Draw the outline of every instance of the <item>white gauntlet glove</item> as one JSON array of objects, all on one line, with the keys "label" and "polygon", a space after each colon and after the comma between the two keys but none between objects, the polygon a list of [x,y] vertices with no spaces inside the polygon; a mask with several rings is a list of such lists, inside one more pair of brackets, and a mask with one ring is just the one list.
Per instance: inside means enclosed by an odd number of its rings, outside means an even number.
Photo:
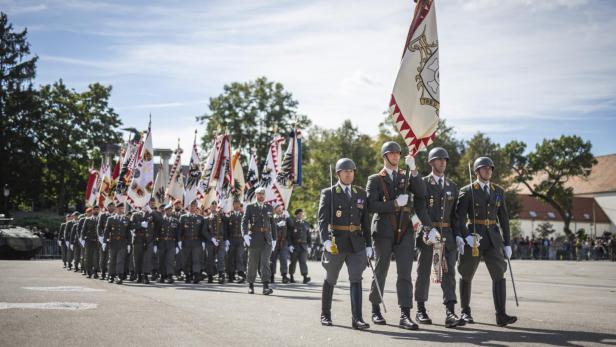
[{"label": "white gauntlet glove", "polygon": [[141,223],[141,227],[146,228],[148,227],[148,225],[147,221],[142,221]]},{"label": "white gauntlet glove", "polygon": [[286,225],[286,221],[282,220],[283,221],[279,221],[277,224],[278,227],[284,227]]},{"label": "white gauntlet glove", "polygon": [[416,170],[416,166],[415,159],[413,156],[409,155],[408,154],[405,158],[405,162],[406,164],[409,168],[412,171]]},{"label": "white gauntlet glove", "polygon": [[465,237],[466,243],[471,247],[473,247],[475,245],[475,241],[476,243],[476,247],[479,247],[481,238],[482,237],[478,235],[476,241],[473,235],[467,235],[469,236]]},{"label": "white gauntlet glove", "polygon": [[512,250],[511,246],[504,246],[504,252],[507,259],[510,259],[512,254]]},{"label": "white gauntlet glove", "polygon": [[373,251],[372,247],[366,247],[366,255],[368,259],[372,258],[373,252]]},{"label": "white gauntlet glove", "polygon": [[251,238],[248,234],[247,234],[243,236],[245,245],[249,247],[250,246]]},{"label": "white gauntlet glove", "polygon": [[324,245],[324,247],[327,252],[332,253],[332,244],[330,240],[326,240],[323,245]]},{"label": "white gauntlet glove", "polygon": [[406,205],[408,202],[408,194],[402,194],[398,196],[395,201],[396,201],[396,204],[400,207],[406,206]]},{"label": "white gauntlet glove", "polygon": [[462,255],[464,255],[464,247],[465,243],[463,238],[459,236],[456,236],[456,243],[458,252]]}]

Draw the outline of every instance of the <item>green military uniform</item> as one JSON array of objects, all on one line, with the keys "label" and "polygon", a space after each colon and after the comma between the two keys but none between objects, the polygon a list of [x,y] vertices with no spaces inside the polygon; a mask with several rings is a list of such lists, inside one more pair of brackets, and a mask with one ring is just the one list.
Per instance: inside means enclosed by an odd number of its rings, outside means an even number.
[{"label": "green military uniform", "polygon": [[67,268],[67,262],[68,256],[67,251],[67,247],[65,243],[65,232],[68,221],[67,222],[61,223],[60,229],[58,233],[58,237],[59,247],[61,252],[61,256],[63,263],[63,268]]},{"label": "green military uniform", "polygon": [[245,280],[246,265],[244,260],[245,254],[244,240],[243,240],[241,227],[243,212],[239,211],[232,211],[226,219],[226,227],[229,244],[229,250],[227,253],[227,270],[230,280],[234,280],[236,271],[240,277],[240,284]]},{"label": "green military uniform", "polygon": [[109,283],[113,282],[115,276],[119,277],[117,283],[121,284],[126,277],[125,270],[125,263],[127,260],[127,249],[131,242],[131,234],[129,228],[130,221],[128,216],[117,214],[110,216],[107,220],[103,236],[103,241],[109,249]]},{"label": "green military uniform", "polygon": [[274,230],[273,239],[275,242],[275,246],[272,252],[270,260],[271,276],[270,280],[273,284],[278,260],[280,263],[280,271],[283,279],[283,283],[288,283],[288,279],[287,275],[288,271],[288,264],[287,264],[289,257],[288,240],[291,239],[290,232],[293,228],[293,221],[283,214],[278,215],[274,214],[274,222],[276,226]]},{"label": "green military uniform", "polygon": [[160,215],[155,211],[137,211],[131,217],[131,230],[134,230],[133,245],[133,259],[135,268],[135,272],[138,276],[138,282],[149,283],[148,275],[152,272],[152,261],[154,245],[154,237],[155,231],[160,223]]},{"label": "green military uniform", "polygon": [[[206,272],[208,276],[208,282],[212,283],[214,274],[218,271],[219,281],[220,284],[224,283],[225,277],[225,257],[226,253],[225,242],[228,239],[225,224],[223,220],[223,216],[221,212],[213,212],[205,220],[204,233],[206,244]],[[214,238],[218,244],[215,244],[211,239]]]},{"label": "green military uniform", "polygon": [[271,275],[269,262],[272,250],[272,232],[275,228],[272,205],[256,202],[251,204],[247,205],[245,213],[242,219],[242,233],[250,238],[248,249],[248,269],[247,277],[251,292],[252,292],[257,273],[257,267],[260,267],[260,273],[264,288],[264,294],[270,294],[269,282]]},{"label": "green military uniform", "polygon": [[80,237],[81,231],[87,215],[83,214],[79,216],[78,221],[74,224],[72,228],[70,242],[73,247],[73,258],[75,270],[73,271],[78,272],[80,267],[83,269],[83,265],[82,252],[83,251],[82,246],[80,242]]},{"label": "green military uniform", "polygon": [[193,283],[198,283],[200,280],[201,266],[201,261],[205,244],[205,239],[204,230],[206,229],[203,216],[190,213],[186,213],[179,218],[179,239],[181,243],[181,250],[184,264],[183,267],[186,276],[185,280],[187,284],[190,280],[190,273],[192,270],[192,277]]},{"label": "green military uniform", "polygon": [[370,221],[367,203],[367,194],[363,189],[356,186],[345,186],[340,183],[321,191],[318,213],[318,222],[321,240],[325,243],[332,242],[337,248],[337,255],[325,250],[322,257],[322,265],[326,271],[326,278],[323,284],[321,321],[323,325],[331,325],[331,306],[334,288],[343,265],[346,264],[351,288],[351,302],[353,327],[357,328],[358,320],[363,324],[362,330],[370,326],[362,320],[362,291],[361,287],[362,275],[367,265],[367,260],[366,248],[373,246],[370,236]]},{"label": "green military uniform", "polygon": [[80,238],[85,242],[84,250],[85,254],[85,268],[89,278],[94,274],[95,278],[98,278],[99,264],[98,265],[99,257],[99,242],[97,230],[98,216],[93,215],[85,218],[81,230]]},{"label": "green military uniform", "polygon": [[174,263],[176,253],[178,253],[177,244],[179,233],[179,222],[175,217],[166,215],[162,217],[160,231],[156,235],[156,245],[158,249],[159,263],[159,270],[161,274],[160,283],[166,278],[168,283],[173,283]]},{"label": "green military uniform", "polygon": [[307,262],[311,241],[310,224],[304,220],[295,219],[292,224],[289,237],[290,245],[294,247],[291,253],[291,261],[289,267],[289,272],[292,284],[294,281],[295,270],[298,262],[299,262],[301,275],[304,277],[303,283],[307,283],[311,280],[308,276],[308,269]]},{"label": "green military uniform", "polygon": [[104,231],[107,221],[112,214],[109,212],[104,212],[99,215],[97,226],[97,234],[101,245],[99,263],[99,267],[101,271],[101,278],[102,280],[106,279],[106,275],[108,272],[109,250],[107,247],[108,246],[102,247],[104,236]]},{"label": "green military uniform", "polygon": [[69,220],[66,224],[64,231],[64,243],[66,251],[66,260],[68,268],[68,270],[71,270],[74,256],[73,251],[74,248],[71,240],[72,236],[72,230],[77,221],[74,220]]}]

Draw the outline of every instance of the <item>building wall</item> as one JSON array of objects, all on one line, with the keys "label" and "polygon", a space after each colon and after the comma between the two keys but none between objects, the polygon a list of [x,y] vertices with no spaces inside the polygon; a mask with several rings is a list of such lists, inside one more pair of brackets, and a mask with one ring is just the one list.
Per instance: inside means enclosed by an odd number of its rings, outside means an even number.
[{"label": "building wall", "polygon": [[[523,237],[532,237],[533,229],[534,229],[535,236],[539,236],[536,230],[539,225],[545,222],[545,220],[535,220],[534,223],[530,220],[525,219],[521,219],[520,223]],[[580,229],[585,229],[587,235],[593,236],[595,235],[595,231],[591,222],[579,222],[571,221],[570,227],[574,232]],[[556,231],[552,236],[556,237],[560,235],[564,235],[564,222],[560,221],[552,221],[548,221],[551,223]],[[612,225],[608,223],[597,223],[596,228],[596,236],[601,236],[606,231],[611,231]]]}]

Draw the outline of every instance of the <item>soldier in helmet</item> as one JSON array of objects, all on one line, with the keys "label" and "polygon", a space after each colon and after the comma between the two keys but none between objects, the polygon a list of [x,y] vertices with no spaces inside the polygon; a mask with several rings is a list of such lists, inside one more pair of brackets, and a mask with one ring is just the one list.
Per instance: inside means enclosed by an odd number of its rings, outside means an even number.
[{"label": "soldier in helmet", "polygon": [[68,248],[66,244],[65,243],[65,233],[66,227],[68,223],[70,220],[70,214],[66,214],[65,218],[65,222],[61,224],[60,229],[58,233],[58,244],[61,251],[61,253],[63,264],[63,268],[67,268],[68,254]]},{"label": "soldier in helmet", "polygon": [[[473,167],[477,180],[464,187],[460,191],[456,209],[456,215],[462,236],[466,243],[461,253],[457,271],[461,274],[460,285],[460,292],[462,311],[461,318],[468,323],[473,323],[470,306],[471,288],[471,283],[481,258],[485,262],[492,281],[492,288],[494,304],[496,311],[496,322],[500,326],[516,323],[518,317],[506,315],[506,281],[504,275],[507,268],[505,257],[510,258],[511,254],[509,222],[504,192],[503,188],[490,182],[495,165],[489,157],[481,157],[475,160]],[[472,250],[475,246],[479,254],[474,256]]]},{"label": "soldier in helmet", "polygon": [[126,279],[125,266],[125,261],[127,261],[127,253],[130,253],[131,243],[131,235],[129,227],[130,221],[128,217],[124,213],[124,207],[123,203],[119,203],[116,210],[116,214],[108,218],[105,226],[103,238],[103,247],[109,247],[109,283],[113,283],[116,275],[118,277],[117,284],[122,284],[124,279]]},{"label": "soldier in helmet", "polygon": [[[385,166],[380,172],[369,177],[367,184],[368,210],[373,214],[372,231],[376,261],[375,272],[382,294],[392,255],[396,257],[397,277],[396,285],[398,301],[401,311],[399,326],[404,329],[417,330],[418,326],[411,318],[410,312],[413,301],[413,289],[411,276],[415,242],[413,225],[411,221],[412,210],[410,206],[411,201],[415,211],[423,225],[430,225],[430,220],[427,213],[425,200],[426,192],[425,184],[416,169],[414,158],[410,155],[406,157],[405,161],[410,171],[410,176],[397,168],[401,157],[401,148],[396,142],[390,141],[383,144],[380,152]],[[380,298],[374,281],[370,293],[370,300],[372,304],[372,321],[376,324],[382,325],[387,324],[380,311]],[[413,194],[413,200],[409,199],[409,193]]]},{"label": "soldier in helmet", "polygon": [[273,236],[273,249],[270,261],[271,265],[271,283],[274,283],[274,278],[276,271],[278,260],[280,263],[280,270],[282,277],[282,283],[289,283],[289,279],[287,275],[288,271],[289,248],[288,241],[290,238],[290,231],[292,230],[293,222],[283,209],[282,205],[278,204],[274,206],[274,213],[275,211],[274,219],[276,226]]},{"label": "soldier in helmet", "polygon": [[101,280],[105,280],[107,275],[108,269],[109,254],[109,250],[103,242],[104,238],[104,231],[108,218],[112,216],[115,212],[115,205],[111,202],[109,202],[106,207],[106,211],[100,214],[97,225],[97,231],[99,242],[101,245],[100,260],[100,264],[99,266],[102,274],[100,278]]},{"label": "soldier in helmet", "polygon": [[273,209],[271,205],[265,203],[265,189],[260,187],[255,190],[256,202],[247,205],[246,210],[242,219],[242,232],[244,236],[244,241],[248,249],[248,263],[247,278],[249,285],[249,293],[254,295],[254,284],[257,272],[257,267],[260,267],[260,273],[263,286],[263,295],[271,295],[273,291],[269,286],[269,282],[271,275],[269,262],[272,250],[272,232],[276,226],[273,216]]},{"label": "soldier in helmet", "polygon": [[91,215],[84,219],[80,237],[84,246],[85,258],[85,268],[88,278],[92,278],[93,274],[95,279],[98,279],[99,261],[99,241],[97,231],[97,226],[99,214],[99,206],[95,206],[89,209],[91,211]]},{"label": "soldier in helmet", "polygon": [[343,264],[346,264],[349,276],[352,316],[352,328],[360,330],[368,329],[369,325],[362,320],[362,274],[367,265],[368,258],[372,256],[372,244],[370,236],[370,223],[366,193],[362,188],[352,185],[356,168],[355,164],[351,159],[343,158],[336,163],[336,174],[339,180],[334,186],[321,190],[318,217],[319,229],[324,248],[322,264],[326,271],[326,278],[323,283],[322,300],[321,325],[332,326],[331,310],[333,291]]},{"label": "soldier in helmet", "polygon": [[299,262],[301,275],[303,276],[303,284],[309,283],[311,279],[308,276],[308,270],[307,261],[310,250],[311,240],[310,227],[309,223],[304,220],[304,214],[302,209],[295,209],[295,219],[291,225],[289,250],[291,254],[291,261],[289,267],[290,282],[295,283],[294,275],[297,263]]},{"label": "soldier in helmet", "polygon": [[135,272],[137,275],[137,283],[149,284],[150,281],[148,277],[152,270],[152,261],[154,250],[154,235],[159,230],[161,217],[156,210],[156,201],[153,197],[150,201],[149,209],[144,209],[140,211],[136,211],[131,217],[131,229],[134,230],[133,247],[133,257]]},{"label": "soldier in helmet", "polygon": [[228,217],[226,219],[226,227],[228,234],[229,249],[227,253],[227,260],[228,262],[227,269],[229,277],[229,281],[235,281],[235,275],[236,271],[239,277],[238,283],[243,283],[246,278],[245,270],[246,266],[244,260],[244,242],[241,227],[243,214],[242,209],[242,203],[238,200],[234,200],[233,205],[233,211],[229,213]]},{"label": "soldier in helmet", "polygon": [[179,253],[178,243],[179,227],[179,221],[173,216],[171,203],[170,203],[164,207],[164,215],[161,221],[161,226],[155,234],[155,247],[157,247],[159,258],[159,268],[161,275],[158,283],[164,283],[165,279],[168,284],[172,284],[174,281],[172,276],[174,272],[174,265],[175,255]]},{"label": "soldier in helmet", "polygon": [[179,244],[184,260],[185,283],[190,283],[192,278],[192,283],[197,284],[200,282],[202,254],[205,249],[205,245],[204,230],[206,229],[203,217],[197,214],[197,200],[194,200],[190,203],[188,212],[180,217],[179,222]]},{"label": "soldier in helmet", "polygon": [[69,219],[64,230],[64,243],[66,247],[67,253],[67,270],[72,270],[72,265],[74,258],[74,247],[72,239],[73,229],[77,222],[76,218],[78,217],[79,213],[75,211],[71,215],[70,213]]},{"label": "soldier in helmet", "polygon": [[449,158],[448,152],[443,147],[435,147],[428,153],[428,163],[432,169],[431,173],[423,178],[427,192],[427,208],[430,219],[432,225],[424,225],[417,238],[417,247],[419,251],[417,274],[415,289],[415,299],[417,303],[417,313],[416,317],[419,323],[431,325],[432,321],[426,312],[425,303],[428,298],[430,283],[430,276],[433,264],[434,245],[444,247],[443,266],[440,262],[433,266],[441,266],[442,271],[441,288],[443,292],[443,303],[446,308],[446,318],[445,323],[446,327],[452,328],[466,323],[455,315],[454,307],[457,301],[455,290],[455,265],[458,255],[457,249],[464,245],[455,220],[455,206],[457,201],[458,193],[456,184],[445,177],[445,172]]},{"label": "soldier in helmet", "polygon": [[211,203],[210,209],[211,213],[205,220],[205,234],[204,232],[206,243],[206,270],[208,279],[208,283],[212,283],[214,274],[218,272],[218,280],[219,284],[223,284],[225,280],[225,255],[228,248],[227,241],[228,237],[226,231],[225,224],[223,220],[223,213],[218,208],[217,201],[213,200]]}]

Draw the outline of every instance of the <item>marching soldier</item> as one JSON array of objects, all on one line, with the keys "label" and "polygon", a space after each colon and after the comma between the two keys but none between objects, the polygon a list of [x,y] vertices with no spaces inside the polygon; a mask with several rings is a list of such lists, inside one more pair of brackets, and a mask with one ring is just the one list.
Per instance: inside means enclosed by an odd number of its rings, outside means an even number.
[{"label": "marching soldier", "polygon": [[205,219],[206,223],[205,228],[206,250],[206,270],[208,278],[208,283],[213,283],[213,275],[217,269],[218,275],[218,283],[223,284],[225,280],[225,254],[229,246],[226,233],[222,212],[217,209],[218,206],[215,200],[211,202],[210,215]]},{"label": "marching soldier", "polygon": [[70,271],[72,270],[72,265],[74,257],[74,247],[72,239],[72,234],[73,228],[76,223],[76,219],[79,213],[75,211],[71,215],[70,213],[69,219],[66,226],[64,230],[64,243],[66,247],[67,253],[67,263],[68,267],[67,270]]},{"label": "marching soldier", "polygon": [[226,227],[229,245],[229,250],[227,253],[227,261],[228,259],[227,269],[229,277],[229,281],[235,281],[235,274],[237,271],[239,278],[238,283],[244,283],[246,278],[244,256],[244,241],[242,235],[241,224],[243,215],[241,202],[238,200],[234,200],[233,205],[233,210],[226,219]]},{"label": "marching soldier", "polygon": [[463,242],[455,221],[455,206],[458,196],[456,184],[445,177],[445,171],[449,158],[448,152],[443,147],[435,147],[428,153],[428,163],[432,169],[431,173],[423,178],[427,192],[427,208],[430,219],[432,225],[424,225],[417,238],[417,247],[419,251],[417,274],[415,289],[415,299],[417,303],[417,312],[416,317],[419,323],[426,324],[433,323],[426,311],[425,304],[427,300],[430,286],[430,275],[432,271],[434,250],[434,245],[440,242],[444,246],[443,253],[444,264],[438,263],[433,266],[442,266],[441,288],[443,292],[443,303],[446,308],[446,316],[445,325],[449,328],[464,325],[464,321],[459,319],[454,310],[457,300],[455,290],[455,265],[458,255],[457,247],[463,247]]},{"label": "marching soldier", "polygon": [[82,273],[84,268],[82,258],[83,245],[80,237],[82,228],[86,218],[90,216],[92,211],[92,208],[87,208],[86,213],[79,216],[76,223],[73,225],[71,235],[70,241],[73,246],[73,256],[75,269],[74,272],[79,272],[81,267]]},{"label": "marching soldier", "polygon": [[274,217],[274,221],[276,225],[275,231],[273,237],[273,249],[270,261],[271,273],[270,283],[274,283],[274,279],[276,271],[276,263],[279,259],[280,265],[280,269],[283,283],[289,283],[289,279],[287,276],[288,270],[289,246],[287,241],[289,238],[289,231],[293,227],[293,222],[284,214],[282,205],[276,205],[274,209],[275,214]]},{"label": "marching soldier", "polygon": [[148,276],[152,270],[152,256],[154,252],[154,235],[160,224],[160,216],[156,210],[156,201],[153,197],[150,201],[150,211],[143,210],[135,212],[131,217],[131,229],[134,230],[133,243],[133,255],[135,270],[137,276],[137,283],[150,284]]},{"label": "marching soldier", "polygon": [[63,264],[63,268],[67,268],[68,250],[68,248],[65,242],[65,233],[66,227],[70,219],[70,214],[65,215],[65,222],[61,224],[60,229],[58,233],[58,244],[61,251],[61,253]]},{"label": "marching soldier", "polygon": [[172,205],[168,204],[165,208],[165,213],[162,219],[160,228],[155,237],[155,245],[158,249],[159,261],[159,268],[161,275],[158,283],[164,283],[166,278],[168,284],[172,284],[174,282],[173,278],[174,268],[174,261],[175,255],[179,253],[178,243],[179,229],[179,221],[173,216],[172,209]]},{"label": "marching soldier", "polygon": [[99,206],[95,206],[88,210],[92,210],[92,215],[85,218],[81,231],[80,239],[84,247],[85,257],[85,268],[88,278],[92,278],[92,274],[96,280],[98,278],[99,264],[98,265],[99,257],[99,242],[97,230],[97,226],[99,213]]},{"label": "marching soldier", "polygon": [[[384,167],[380,172],[369,177],[367,184],[368,210],[373,213],[372,230],[376,262],[375,270],[381,294],[383,293],[392,253],[396,256],[397,278],[396,284],[398,301],[401,311],[399,326],[404,329],[417,330],[418,326],[411,318],[410,312],[413,301],[413,289],[411,276],[415,242],[414,231],[411,219],[412,209],[407,206],[409,202],[409,193],[413,194],[413,204],[417,214],[424,225],[431,225],[426,210],[425,198],[426,190],[423,180],[418,174],[413,157],[408,155],[405,162],[412,172],[407,181],[406,172],[397,170],[401,154],[401,147],[395,142],[391,141],[383,144],[380,152],[384,162]],[[386,321],[381,314],[379,305],[381,301],[375,282],[373,282],[369,298],[372,304],[372,320],[375,324],[384,325]]]},{"label": "marching soldier", "polygon": [[103,248],[109,247],[109,283],[113,283],[116,276],[118,276],[116,283],[121,285],[126,278],[125,267],[125,261],[127,261],[127,253],[130,253],[131,243],[131,235],[129,227],[130,221],[128,217],[124,213],[124,203],[118,203],[115,214],[108,218],[105,226],[103,238]]},{"label": "marching soldier", "polygon": [[[179,220],[179,243],[184,261],[185,283],[190,283],[192,278],[192,283],[198,284],[200,280],[201,268],[201,261],[205,245],[204,230],[206,229],[203,217],[197,214],[197,199],[190,202],[188,213],[182,215]],[[192,274],[189,273],[192,269]]]},{"label": "marching soldier", "polygon": [[310,224],[304,220],[304,214],[302,209],[295,209],[295,219],[291,228],[290,238],[291,244],[290,248],[291,258],[291,262],[289,266],[290,282],[295,284],[294,275],[298,260],[300,264],[300,271],[303,278],[303,284],[309,283],[311,279],[308,276],[308,272],[307,259],[310,252],[311,239],[310,228]]},{"label": "marching soldier", "polygon": [[[178,239],[178,244],[180,251],[175,257],[175,273],[178,280],[182,280],[183,262],[183,253],[181,250],[180,239]],[[173,205],[172,216],[179,221],[180,217],[186,212],[182,208],[182,199],[177,199],[173,201]],[[183,271],[188,271],[187,269]]]},{"label": "marching soldier", "polygon": [[269,282],[271,275],[269,262],[272,250],[272,232],[275,228],[272,206],[265,203],[265,189],[260,187],[255,190],[255,193],[257,202],[247,205],[245,213],[242,219],[242,232],[244,236],[244,241],[248,249],[248,272],[247,276],[249,284],[249,293],[254,295],[254,284],[257,272],[257,267],[260,266],[260,273],[263,285],[263,295],[271,295],[273,291],[269,286]]},{"label": "marching soldier", "polygon": [[352,185],[356,168],[355,164],[351,159],[343,158],[336,163],[336,173],[338,177],[338,183],[321,191],[318,215],[319,228],[325,251],[322,258],[322,264],[326,271],[326,278],[323,282],[321,324],[327,326],[332,326],[331,310],[333,291],[343,264],[346,264],[349,276],[352,316],[352,328],[361,330],[368,329],[369,325],[362,320],[362,274],[366,267],[368,258],[372,256],[372,243],[370,237],[370,221],[367,205],[367,195],[363,189]]},{"label": "marching soldier", "polygon": [[[518,317],[506,315],[506,281],[504,276],[507,266],[504,257],[510,258],[511,254],[509,222],[504,192],[503,188],[490,182],[494,168],[494,162],[489,157],[481,157],[475,160],[473,167],[476,177],[475,181],[461,189],[456,208],[456,217],[460,226],[462,236],[467,243],[461,253],[457,271],[461,274],[460,285],[460,292],[462,311],[461,318],[468,323],[473,323],[470,306],[471,288],[471,283],[481,258],[484,260],[491,278],[494,304],[496,311],[496,321],[498,326],[505,326],[516,322]],[[500,224],[501,233],[497,225]]]},{"label": "marching soldier", "polygon": [[104,243],[104,231],[108,218],[112,216],[115,212],[115,206],[111,201],[107,205],[106,212],[101,213],[98,220],[97,227],[97,232],[99,241],[101,245],[100,260],[99,267],[101,271],[101,275],[100,279],[105,281],[107,274],[108,268],[109,254],[109,250]]}]

